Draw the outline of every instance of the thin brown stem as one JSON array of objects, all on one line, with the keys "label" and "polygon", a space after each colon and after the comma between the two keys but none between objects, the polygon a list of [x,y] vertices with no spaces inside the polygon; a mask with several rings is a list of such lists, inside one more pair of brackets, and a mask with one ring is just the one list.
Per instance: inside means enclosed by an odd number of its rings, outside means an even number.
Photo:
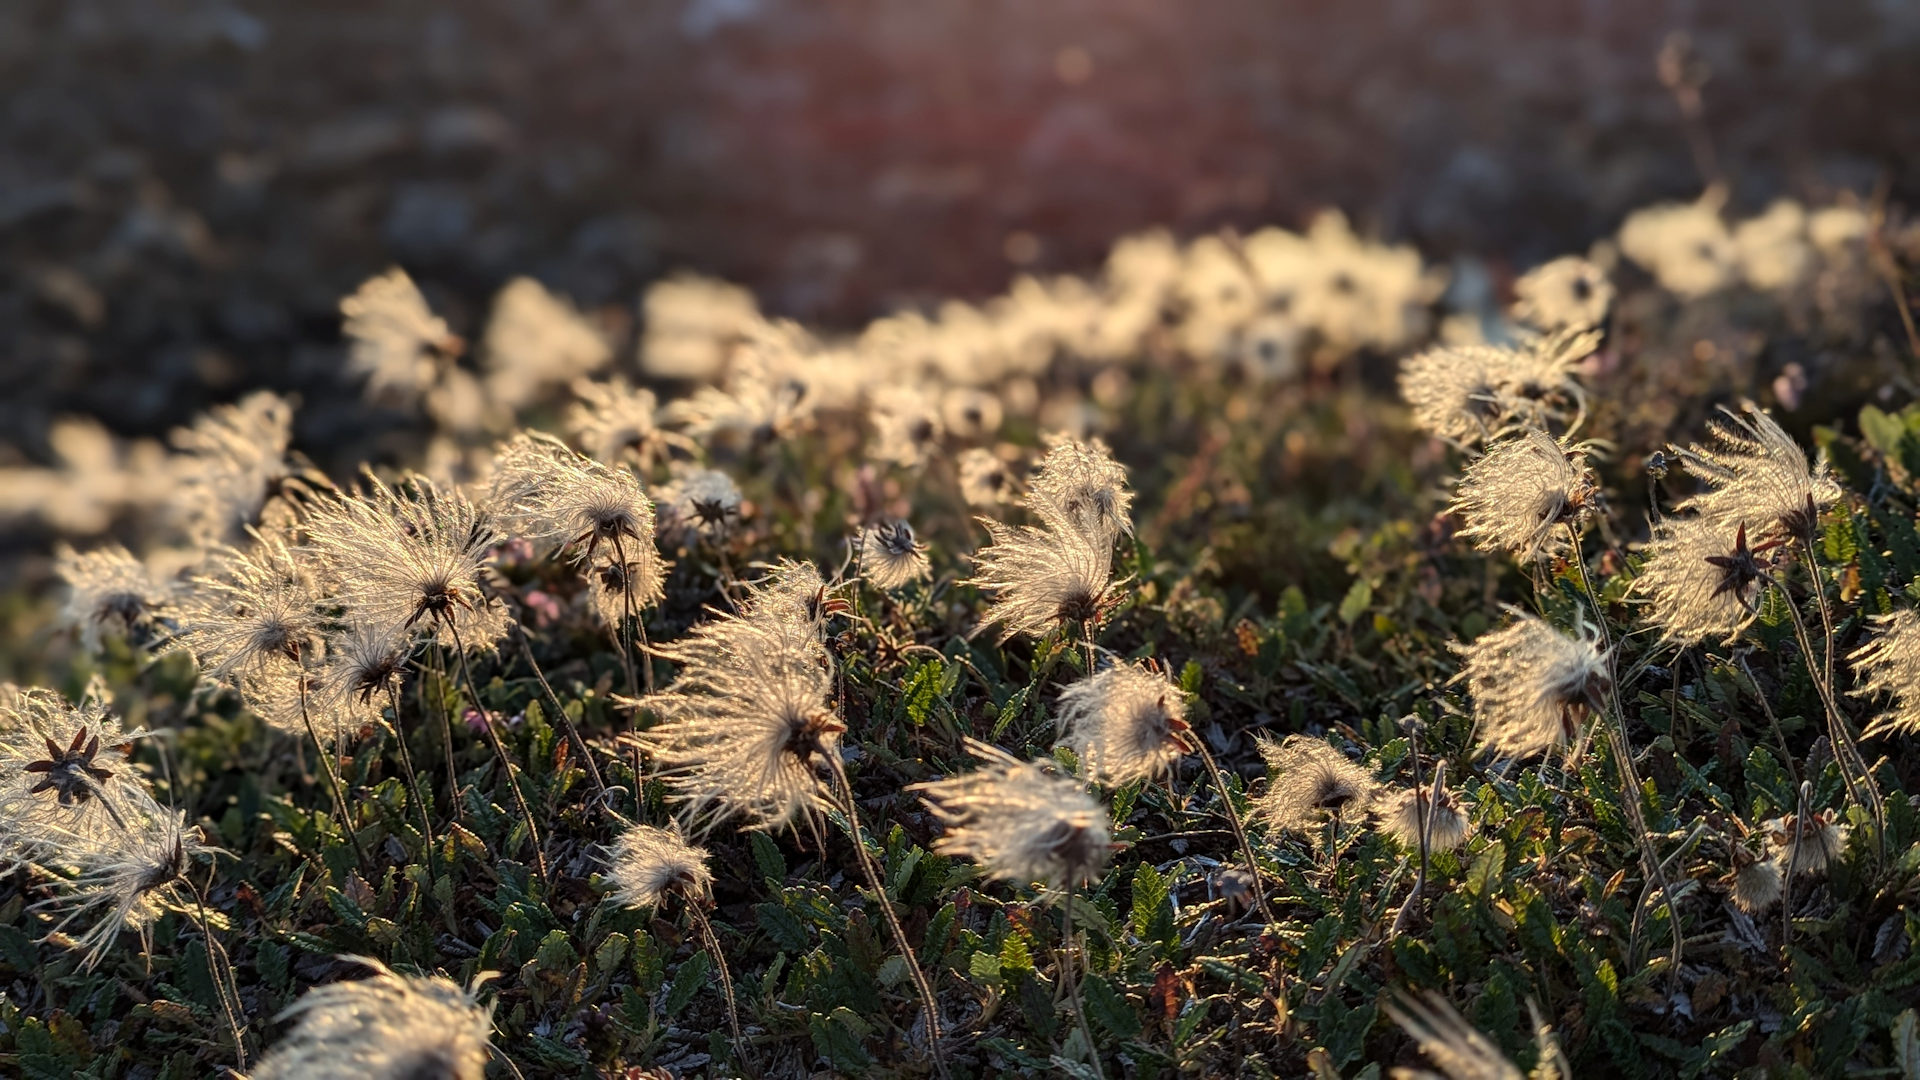
[{"label": "thin brown stem", "polygon": [[436,876],[435,851],[437,844],[431,825],[431,813],[412,759],[402,724],[397,689],[393,680],[389,679],[385,685],[392,714],[392,730],[399,749],[402,766],[407,780],[409,796],[420,816],[425,840],[429,877]]},{"label": "thin brown stem", "polygon": [[[629,692],[637,697],[640,693],[640,683],[637,675],[630,628],[637,619],[632,590],[632,566],[626,558],[623,537],[616,532],[613,539],[620,570],[623,615],[619,636],[620,651]],[[648,693],[653,689],[649,684]]]},{"label": "thin brown stem", "polygon": [[926,1011],[930,1051],[936,1073],[944,1080],[949,1076],[942,1041],[942,1032],[937,999],[893,907],[877,867],[865,845],[865,838],[849,777],[836,750],[824,754],[833,770],[859,862],[877,901],[896,946],[900,951]]},{"label": "thin brown stem", "polygon": [[247,1056],[244,1038],[246,1027],[240,1023],[236,1009],[239,999],[237,984],[229,957],[224,948],[217,940],[207,912],[204,888],[189,882],[196,906],[209,968],[209,976],[214,985],[234,1043],[238,1071],[244,1073],[247,1067]]},{"label": "thin brown stem", "polygon": [[355,850],[357,859],[361,866],[369,866],[367,856],[354,829],[343,788],[332,763],[330,754],[319,738],[311,718],[308,701],[309,691],[304,672],[299,679],[299,699],[303,723],[314,745],[324,773],[329,783],[329,788],[342,829]]},{"label": "thin brown stem", "polygon": [[453,735],[450,711],[446,706],[442,688],[444,684],[443,672],[444,666],[440,650],[429,648],[429,679],[423,679],[421,693],[423,704],[430,693],[434,701],[433,711],[440,721],[442,729],[442,741],[449,795],[455,821],[465,820],[453,747]]},{"label": "thin brown stem", "polygon": [[1192,741],[1218,794],[1250,876],[1254,902],[1264,922],[1270,927],[1277,921],[1267,901],[1266,890],[1255,855],[1220,769],[1203,740],[1196,734]]},{"label": "thin brown stem", "polygon": [[1798,764],[1792,754],[1780,723],[1743,652],[1737,658],[1737,662],[1752,684],[1756,698],[1769,723],[1777,744],[1781,759],[1796,784],[1801,780]]},{"label": "thin brown stem", "polygon": [[1075,976],[1073,963],[1074,937],[1072,913],[1075,890],[1068,888],[1063,905],[1063,948],[1059,966],[1066,985],[1078,1028],[1087,1045],[1090,1063],[1096,1076],[1104,1080],[1104,1070],[1101,1063],[1098,1045],[1094,1040],[1088,1020],[1079,982]]},{"label": "thin brown stem", "polygon": [[[1824,708],[1830,741],[1850,802],[1868,809],[1874,820],[1877,842],[1884,854],[1885,836],[1885,809],[1878,789],[1859,751],[1833,689],[1830,669],[1816,670],[1818,659],[1805,618],[1793,601],[1784,581],[1775,576],[1773,583],[1780,589],[1811,677]],[[1831,625],[1816,565],[1809,565],[1830,648],[1832,637]],[[1810,540],[1807,551],[1811,559]]]},{"label": "thin brown stem", "polygon": [[607,789],[594,761],[589,747],[547,679],[534,654],[531,642],[519,622],[514,622],[511,629],[519,642],[530,666],[551,708],[584,765],[598,795],[604,799]]},{"label": "thin brown stem", "polygon": [[730,969],[715,932],[697,897],[687,896],[686,907],[700,934],[706,949],[713,958],[718,970],[730,1028],[735,1044],[739,1049],[743,1071],[749,1075],[756,1075],[758,1071],[739,1019],[735,991]]},{"label": "thin brown stem", "polygon": [[449,619],[445,623],[454,639],[454,646],[459,658],[462,674],[472,706],[480,715],[482,728],[501,768],[507,785],[529,834],[529,843],[533,846],[536,870],[543,884],[551,886],[538,827],[518,783],[514,766],[493,724],[490,711],[482,704],[461,637],[454,622]]}]

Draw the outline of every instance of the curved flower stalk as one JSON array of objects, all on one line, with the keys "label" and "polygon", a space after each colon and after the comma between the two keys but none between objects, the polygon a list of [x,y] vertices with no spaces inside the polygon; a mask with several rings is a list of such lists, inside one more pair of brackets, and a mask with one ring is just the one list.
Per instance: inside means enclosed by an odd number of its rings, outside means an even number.
[{"label": "curved flower stalk", "polygon": [[476,985],[493,974],[484,972],[466,991],[446,978],[398,975],[376,960],[363,957],[342,957],[373,970],[373,977],[312,988],[277,1018],[298,1021],[292,1031],[263,1058],[252,1080],[413,1080],[430,1076],[450,1080],[484,1080],[492,1033],[491,1010],[475,1001]]}]

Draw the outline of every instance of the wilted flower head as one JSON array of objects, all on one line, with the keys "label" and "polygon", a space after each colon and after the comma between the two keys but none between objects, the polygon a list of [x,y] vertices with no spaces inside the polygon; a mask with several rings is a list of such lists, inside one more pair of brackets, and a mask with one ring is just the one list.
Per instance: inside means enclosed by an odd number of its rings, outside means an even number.
[{"label": "wilted flower head", "polygon": [[1451,509],[1462,516],[1468,525],[1459,535],[1470,538],[1480,550],[1509,552],[1527,560],[1558,553],[1569,545],[1564,526],[1575,525],[1596,509],[1600,496],[1598,485],[1581,452],[1537,429],[1530,429],[1515,437],[1497,442],[1466,468]]},{"label": "wilted flower head", "polygon": [[457,492],[443,492],[425,477],[410,476],[396,489],[369,475],[365,494],[341,495],[321,504],[312,515],[308,534],[337,584],[337,593],[350,618],[394,630],[410,630],[440,644],[489,649],[507,632],[509,618],[502,605],[480,587],[497,536],[491,518]]},{"label": "wilted flower head", "polygon": [[981,517],[992,542],[975,553],[976,575],[965,583],[990,592],[993,601],[981,617],[980,628],[997,623],[1002,626],[1002,643],[1018,633],[1038,637],[1061,625],[1091,621],[1099,615],[1110,586],[1112,542],[1098,543],[1077,529],[1012,526]]},{"label": "wilted flower head", "polygon": [[257,391],[230,405],[217,406],[198,418],[192,426],[174,430],[171,439],[180,452],[173,460],[178,487],[174,505],[190,537],[207,546],[237,538],[245,526],[256,522],[267,499],[281,490],[294,473],[286,458],[291,436],[292,406],[273,392]]},{"label": "wilted flower head", "polygon": [[348,370],[366,378],[366,393],[370,398],[388,397],[410,404],[437,382],[442,361],[459,355],[465,344],[450,332],[445,321],[433,315],[417,287],[403,269],[396,267],[363,283],[354,294],[342,300],[343,333],[350,345]]},{"label": "wilted flower head", "polygon": [[[1447,1080],[1527,1080],[1528,1074],[1523,1074],[1491,1040],[1470,1025],[1447,999],[1430,990],[1421,996],[1403,993],[1385,1003],[1385,1012],[1413,1038],[1429,1061],[1440,1070],[1440,1074],[1415,1069],[1394,1069],[1394,1080],[1438,1080],[1442,1073]],[[1542,1019],[1536,1007],[1528,1002],[1534,1024],[1538,1061],[1531,1075],[1536,1080],[1567,1080],[1572,1074],[1552,1030]]]},{"label": "wilted flower head", "polygon": [[1306,831],[1321,823],[1330,813],[1345,816],[1352,810],[1366,808],[1374,799],[1379,788],[1371,772],[1322,740],[1294,735],[1279,743],[1260,738],[1257,745],[1271,773],[1268,790],[1257,802],[1255,813],[1277,827],[1295,831]]},{"label": "wilted flower head", "polygon": [[1840,500],[1841,488],[1830,476],[1823,452],[1810,464],[1804,451],[1773,419],[1749,401],[1738,410],[1723,409],[1724,418],[1709,422],[1714,445],[1697,444],[1673,451],[1687,471],[1704,482],[1706,489],[1678,503],[1679,510],[1691,510],[1723,527],[1745,526],[1757,542],[1782,537],[1791,542],[1812,535],[1818,524],[1818,512]]},{"label": "wilted flower head", "polygon": [[174,642],[192,651],[205,677],[231,684],[239,675],[273,660],[300,660],[312,656],[321,633],[320,602],[310,568],[280,536],[255,531],[247,550],[225,547],[215,550],[179,605]]},{"label": "wilted flower head", "polygon": [[54,691],[30,687],[16,692],[0,712],[0,867],[51,855],[68,862],[129,822],[129,814],[146,792],[145,780],[131,765],[128,754],[134,741],[149,734],[143,729],[127,730],[102,702],[89,699],[76,706]]},{"label": "wilted flower head", "polygon": [[1733,869],[1724,880],[1731,900],[1738,909],[1749,915],[1757,914],[1779,902],[1783,892],[1784,878],[1782,865],[1774,859],[1764,859],[1754,854],[1741,842],[1732,847]]},{"label": "wilted flower head", "polygon": [[1459,677],[1467,681],[1484,753],[1513,757],[1526,757],[1550,751],[1580,738],[1590,709],[1599,709],[1610,685],[1606,657],[1597,640],[1585,633],[1571,637],[1536,616],[1516,611],[1514,621],[1506,627],[1484,634],[1467,645],[1455,646],[1465,659]]},{"label": "wilted flower head", "polygon": [[749,829],[774,829],[788,824],[800,812],[827,804],[815,767],[837,752],[844,725],[827,705],[833,684],[828,658],[811,625],[771,608],[751,608],[743,615],[718,617],[697,625],[686,638],[658,650],[681,666],[671,687],[637,702],[664,720],[637,736],[689,823],[704,828],[734,814],[747,818]]},{"label": "wilted flower head", "polygon": [[570,302],[555,296],[533,278],[519,277],[509,282],[495,297],[480,351],[486,370],[486,389],[492,401],[512,412],[532,402],[547,386],[562,386],[603,366],[611,357],[611,349],[600,333],[577,312]]},{"label": "wilted flower head", "polygon": [[1771,564],[1765,545],[1757,549],[1748,542],[1746,527],[1697,516],[1668,516],[1655,524],[1644,563],[1631,588],[1647,601],[1647,621],[1660,628],[1664,641],[1685,645],[1707,640],[1731,640],[1758,616],[1760,597],[1769,579]]},{"label": "wilted flower head", "polygon": [[1183,696],[1181,690],[1163,675],[1135,663],[1112,666],[1062,690],[1057,721],[1062,734],[1058,744],[1072,748],[1087,776],[1105,784],[1119,785],[1138,780],[1150,780],[1170,770],[1190,748]]},{"label": "wilted flower head", "polygon": [[1783,873],[1809,874],[1822,872],[1844,851],[1849,828],[1839,822],[1836,814],[1830,808],[1806,815],[1790,814],[1765,821],[1765,829],[1776,860]]},{"label": "wilted flower head", "polygon": [[82,554],[63,544],[56,551],[56,573],[70,590],[62,614],[62,624],[78,631],[88,652],[98,652],[105,632],[123,636],[136,645],[144,642],[173,597],[173,588],[155,579],[147,567],[117,543]]},{"label": "wilted flower head", "polygon": [[1006,463],[990,450],[983,448],[972,448],[963,452],[958,459],[959,480],[962,496],[969,506],[980,508],[1002,505],[1012,501],[1014,481]]},{"label": "wilted flower head", "polygon": [[654,539],[654,508],[632,472],[580,456],[557,440],[538,433],[523,432],[504,445],[497,454],[491,501],[511,531],[543,550],[572,551],[576,560],[586,562],[605,552],[619,551],[630,561],[658,560]]},{"label": "wilted flower head", "polygon": [[1056,531],[1078,530],[1094,548],[1110,547],[1120,533],[1132,534],[1133,526],[1130,511],[1133,495],[1127,486],[1126,469],[1113,460],[1104,444],[1096,440],[1085,442],[1072,438],[1059,438],[1047,452],[1031,479],[1027,505],[1043,522]]},{"label": "wilted flower head", "polygon": [[1602,270],[1587,259],[1576,256],[1565,256],[1535,267],[1514,283],[1516,298],[1512,311],[1513,317],[1546,331],[1600,326],[1605,319],[1615,294],[1615,288]]},{"label": "wilted flower head", "polygon": [[969,739],[968,750],[987,764],[973,771],[946,779],[913,785],[946,832],[933,845],[936,852],[967,858],[981,865],[992,878],[1016,884],[1042,883],[1068,890],[1097,879],[1112,855],[1107,813],[1076,780],[1047,772],[1038,764],[1020,760],[997,748]]},{"label": "wilted flower head", "polygon": [[338,982],[310,990],[278,1017],[299,1020],[293,1030],[261,1060],[252,1077],[262,1080],[484,1080],[492,1028],[491,1010],[478,1005],[471,992],[444,978],[397,975],[371,958],[347,957],[375,971],[372,978]]},{"label": "wilted flower head", "polygon": [[1875,618],[1879,632],[1874,639],[1850,656],[1860,685],[1853,692],[1860,696],[1888,695],[1889,708],[1877,716],[1864,733],[1864,737],[1892,734],[1910,735],[1920,731],[1920,616],[1912,609],[1903,609]]},{"label": "wilted flower head", "polygon": [[1629,215],[1618,232],[1621,252],[1650,271],[1667,290],[1683,298],[1698,298],[1735,283],[1738,277],[1737,254],[1733,239],[1720,215],[1721,196],[1713,192],[1691,204],[1666,203],[1642,209]]},{"label": "wilted flower head", "polygon": [[930,575],[926,544],[916,541],[911,525],[904,521],[886,521],[870,526],[862,532],[860,540],[860,565],[862,574],[878,589],[895,589]]},{"label": "wilted flower head", "polygon": [[625,450],[637,451],[644,466],[652,461],[656,445],[667,438],[659,426],[659,406],[655,394],[649,389],[632,387],[623,379],[615,378],[606,382],[576,380],[572,389],[578,399],[568,413],[567,429],[588,454],[603,462],[616,463]]},{"label": "wilted flower head", "polygon": [[1472,833],[1471,821],[1458,799],[1446,786],[1443,768],[1432,785],[1397,789],[1377,800],[1374,809],[1379,831],[1392,838],[1410,850],[1418,850],[1420,843],[1421,817],[1425,817],[1428,850],[1435,852],[1450,851],[1460,846]]},{"label": "wilted flower head", "polygon": [[690,902],[705,898],[713,877],[706,864],[711,855],[704,849],[689,843],[677,824],[666,829],[642,824],[633,826],[620,835],[607,852],[608,878],[614,887],[610,897],[618,903],[635,908],[656,908],[670,894],[677,893]]}]

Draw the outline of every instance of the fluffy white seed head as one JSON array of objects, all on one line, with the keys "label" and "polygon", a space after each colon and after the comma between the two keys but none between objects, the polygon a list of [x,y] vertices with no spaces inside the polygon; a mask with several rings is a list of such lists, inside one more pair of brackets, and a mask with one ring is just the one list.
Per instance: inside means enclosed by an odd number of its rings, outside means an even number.
[{"label": "fluffy white seed head", "polygon": [[1805,816],[1790,814],[1768,820],[1764,826],[1773,855],[1783,874],[1820,874],[1844,851],[1849,830],[1832,810],[1821,810]]},{"label": "fluffy white seed head", "polygon": [[707,896],[713,877],[707,866],[710,855],[707,850],[689,843],[677,824],[665,829],[643,824],[628,828],[607,850],[608,880],[614,887],[610,895],[615,902],[634,908],[657,908],[667,896],[676,894],[691,902],[697,902]]},{"label": "fluffy white seed head", "polygon": [[1535,267],[1514,283],[1516,299],[1512,309],[1514,317],[1544,331],[1598,326],[1603,324],[1616,292],[1604,271],[1586,259],[1576,256],[1564,256]]},{"label": "fluffy white seed head", "polygon": [[176,429],[170,436],[179,452],[173,459],[177,488],[172,505],[176,516],[194,543],[204,546],[240,540],[245,526],[258,523],[267,500],[284,486],[294,472],[287,459],[293,414],[292,405],[273,392],[257,391],[234,404],[217,406],[197,418],[192,426]]},{"label": "fluffy white seed head", "polygon": [[1646,619],[1661,631],[1663,641],[1684,645],[1733,639],[1756,618],[1772,562],[1765,552],[1755,552],[1743,527],[1700,516],[1668,516],[1655,524],[1643,565],[1631,588],[1635,595],[1644,599]]},{"label": "fluffy white seed head", "polygon": [[1113,460],[1105,445],[1097,440],[1086,442],[1071,438],[1058,438],[1044,456],[1031,479],[1026,505],[1050,528],[1059,531],[1076,530],[1095,548],[1110,547],[1120,533],[1132,534],[1131,504],[1134,494],[1127,487],[1126,469]]},{"label": "fluffy white seed head", "polygon": [[1182,691],[1163,675],[1133,662],[1110,667],[1066,688],[1061,694],[1057,719],[1061,733],[1058,745],[1072,748],[1087,778],[1117,786],[1137,780],[1151,780],[1166,773],[1190,750]]},{"label": "fluffy white seed head", "polygon": [[549,386],[563,386],[606,365],[613,352],[599,331],[579,314],[570,301],[557,297],[533,278],[519,277],[506,284],[495,297],[480,349],[486,373],[486,393],[493,402],[510,411],[517,411],[534,401]]},{"label": "fluffy white seed head", "polygon": [[97,654],[106,635],[121,636],[138,646],[153,632],[157,619],[168,609],[175,593],[171,586],[156,579],[147,566],[116,543],[81,554],[63,544],[56,551],[55,571],[69,589],[61,620],[64,626],[79,632],[84,648]]},{"label": "fluffy white seed head", "polygon": [[1461,674],[1471,695],[1483,754],[1521,758],[1545,753],[1581,739],[1590,710],[1599,709],[1609,685],[1605,653],[1594,636],[1569,636],[1536,616],[1516,611],[1513,623],[1455,648],[1464,656]]},{"label": "fluffy white seed head", "polygon": [[409,405],[436,383],[443,358],[457,355],[463,347],[443,320],[433,315],[423,295],[404,271],[396,267],[363,283],[356,292],[340,301],[344,336],[349,344],[348,371],[365,378],[368,398],[389,398]]},{"label": "fluffy white seed head", "polygon": [[1426,819],[1428,850],[1434,852],[1453,851],[1472,835],[1472,823],[1456,795],[1441,782],[1437,792],[1428,787],[1394,789],[1377,800],[1374,810],[1378,830],[1411,851],[1420,850],[1421,817]]},{"label": "fluffy white seed head", "polygon": [[861,574],[877,588],[885,590],[897,589],[913,581],[928,577],[930,573],[926,544],[917,541],[910,525],[904,521],[886,521],[870,526],[862,532],[859,542]]},{"label": "fluffy white seed head", "polygon": [[1864,733],[1866,737],[1886,735],[1912,735],[1920,731],[1920,616],[1912,609],[1903,609],[1887,615],[1876,617],[1878,636],[1850,656],[1858,682],[1854,694],[1865,697],[1885,696],[1889,705],[1873,721]]},{"label": "fluffy white seed head", "polygon": [[117,820],[70,851],[77,874],[56,878],[53,897],[40,905],[53,912],[59,933],[84,924],[84,931],[75,936],[75,947],[85,952],[84,968],[93,968],[126,928],[138,932],[144,951],[151,952],[151,925],[168,910],[182,910],[188,896],[185,877],[195,861],[216,851],[205,845],[199,828],[186,825],[184,813],[159,806],[142,788],[117,807]]},{"label": "fluffy white seed head", "polygon": [[1258,748],[1270,771],[1269,789],[1259,798],[1254,812],[1277,828],[1302,832],[1310,831],[1333,814],[1350,819],[1366,809],[1376,798],[1379,787],[1370,771],[1320,739],[1294,735],[1278,743],[1264,738],[1258,740]]},{"label": "fluffy white seed head", "polygon": [[1691,511],[1728,529],[1744,525],[1755,544],[1780,537],[1792,542],[1814,533],[1820,511],[1840,500],[1841,488],[1831,476],[1823,453],[1810,463],[1804,451],[1771,417],[1749,402],[1736,411],[1729,409],[1709,424],[1712,442],[1674,450],[1685,470],[1702,481],[1706,489],[1678,503],[1678,510]]},{"label": "fluffy white seed head", "polygon": [[[570,552],[577,561],[590,562],[597,557],[623,555],[629,563],[657,563],[654,507],[631,470],[608,466],[576,453],[555,438],[525,431],[503,445],[497,454],[490,500],[508,530],[534,544],[536,550]],[[645,567],[635,576],[657,583],[661,575],[657,566]],[[651,592],[640,599],[643,607],[655,599]]]},{"label": "fluffy white seed head", "polygon": [[260,1062],[252,1076],[258,1080],[484,1080],[492,1029],[491,1010],[478,1004],[472,994],[446,978],[397,975],[373,959],[349,957],[375,971],[372,977],[313,988],[279,1016],[298,1023]]},{"label": "fluffy white seed head", "polygon": [[1511,430],[1572,425],[1584,409],[1584,392],[1572,372],[1577,363],[1592,352],[1600,339],[1597,331],[1563,331],[1513,349],[1479,344],[1440,346],[1404,359],[1398,378],[1402,396],[1412,410],[1416,424],[1432,435],[1463,446],[1490,441]]},{"label": "fluffy white seed head", "polygon": [[972,448],[959,455],[958,466],[961,494],[968,505],[977,508],[990,508],[1013,502],[1015,481],[1006,463],[990,450],[983,448]]},{"label": "fluffy white seed head", "polygon": [[1528,560],[1556,554],[1570,547],[1565,526],[1578,525],[1583,517],[1595,510],[1600,498],[1597,482],[1582,453],[1538,429],[1529,429],[1514,437],[1497,442],[1467,467],[1450,508],[1467,522],[1460,535],[1472,540],[1480,550],[1506,552]]},{"label": "fluffy white seed head", "polygon": [[244,674],[276,660],[298,660],[315,657],[322,630],[321,600],[309,560],[276,534],[255,532],[247,549],[224,547],[215,550],[180,602],[174,644],[192,651],[205,678],[232,685]]},{"label": "fluffy white seed head", "polygon": [[934,851],[974,860],[993,878],[1018,885],[1040,883],[1067,890],[1097,879],[1111,856],[1111,841],[1107,813],[1079,783],[975,740],[968,740],[968,750],[985,762],[980,768],[951,778],[914,785],[946,833],[934,842]]},{"label": "fluffy white seed head", "polygon": [[1079,529],[1011,526],[986,518],[980,519],[992,542],[975,553],[976,575],[966,582],[991,594],[992,601],[981,618],[980,628],[999,623],[1002,643],[1019,633],[1037,638],[1060,626],[1098,618],[1110,585],[1112,542],[1096,543]]},{"label": "fluffy white seed head", "polygon": [[149,733],[144,729],[129,729],[99,701],[91,698],[76,706],[54,691],[37,688],[17,689],[0,709],[0,868],[28,860],[69,866],[125,828],[146,795],[146,781],[128,760],[133,743]]},{"label": "fluffy white seed head", "polygon": [[615,378],[605,382],[577,379],[572,388],[577,400],[568,413],[566,430],[588,454],[605,463],[614,464],[629,450],[638,453],[643,464],[650,464],[665,436],[660,427],[660,410],[656,395],[649,389],[633,387],[623,379]]}]

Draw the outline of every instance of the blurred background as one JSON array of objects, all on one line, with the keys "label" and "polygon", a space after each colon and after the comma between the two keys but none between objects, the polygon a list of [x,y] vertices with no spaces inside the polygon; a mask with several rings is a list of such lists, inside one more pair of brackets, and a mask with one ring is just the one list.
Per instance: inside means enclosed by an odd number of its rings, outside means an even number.
[{"label": "blurred background", "polygon": [[338,300],[371,274],[403,264],[458,333],[475,333],[489,297],[514,274],[530,274],[582,306],[630,362],[639,295],[649,281],[684,267],[750,286],[765,311],[837,328],[945,296],[985,297],[1021,271],[1090,271],[1117,236],[1160,223],[1184,237],[1223,227],[1302,226],[1319,207],[1342,207],[1361,232],[1419,245],[1431,262],[1475,255],[1497,280],[1612,231],[1629,208],[1700,191],[1697,151],[1657,67],[1662,44],[1684,32],[1704,83],[1704,121],[1735,208],[1753,212],[1780,193],[1817,200],[1891,184],[1893,202],[1912,202],[1920,143],[1920,5],[1896,0],[1046,0],[335,0],[7,0],[0,20],[0,465],[45,462],[52,419],[90,413],[120,436],[160,436],[204,406],[265,386],[299,395],[299,444],[327,444],[361,421],[356,382],[341,375]]}]

